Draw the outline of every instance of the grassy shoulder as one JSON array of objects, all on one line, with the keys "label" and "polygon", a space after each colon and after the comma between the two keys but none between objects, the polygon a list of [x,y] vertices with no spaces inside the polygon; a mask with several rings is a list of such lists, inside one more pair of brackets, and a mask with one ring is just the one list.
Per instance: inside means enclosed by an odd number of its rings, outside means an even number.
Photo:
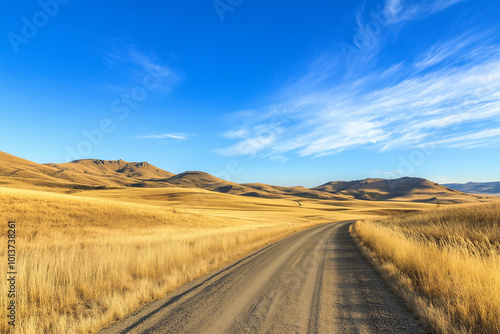
[{"label": "grassy shoulder", "polygon": [[392,285],[404,298],[409,306],[423,319],[435,333],[500,333],[500,250],[500,204],[481,204],[443,208],[424,212],[407,214],[380,220],[360,221],[353,225],[351,232],[360,242],[362,248]]},{"label": "grassy shoulder", "polygon": [[[0,221],[16,220],[17,224],[16,246],[18,250],[17,267],[17,316],[16,333],[93,333],[112,321],[119,319],[146,303],[159,298],[183,284],[218,268],[272,242],[318,223],[305,219],[294,222],[274,220],[249,221],[227,217],[210,217],[173,208],[139,203],[128,203],[106,199],[84,198],[66,195],[27,190],[0,188]],[[0,305],[6,305],[8,285],[5,279],[0,284]],[[1,321],[0,332],[7,333],[9,329],[6,321]],[[6,233],[1,233],[0,244],[7,245]],[[0,258],[6,259],[6,250],[4,246],[0,251]],[[1,272],[5,274],[6,268],[2,267]]]}]

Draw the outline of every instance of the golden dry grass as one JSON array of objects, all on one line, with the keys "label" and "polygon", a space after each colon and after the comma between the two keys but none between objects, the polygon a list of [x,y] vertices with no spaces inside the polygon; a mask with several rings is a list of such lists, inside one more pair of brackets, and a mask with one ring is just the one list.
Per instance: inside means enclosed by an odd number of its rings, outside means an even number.
[{"label": "golden dry grass", "polygon": [[500,204],[480,204],[446,208],[414,214],[409,214],[382,220],[357,222],[352,230],[373,257],[381,270],[390,280],[395,288],[404,296],[408,303],[427,323],[432,330],[439,333],[500,333]]},{"label": "golden dry grass", "polygon": [[[16,333],[94,333],[111,321],[118,319],[131,312],[143,304],[160,297],[189,281],[282,237],[317,223],[306,219],[300,219],[294,223],[276,220],[245,220],[228,217],[208,217],[169,207],[139,203],[129,203],[106,199],[86,198],[29,190],[0,188],[0,220],[6,224],[0,236],[0,245],[6,245],[7,220],[17,220],[17,317]],[[7,305],[7,281],[0,280],[0,305]],[[9,329],[6,321],[0,321],[0,332],[6,333]],[[6,259],[6,247],[0,247],[0,258]],[[1,266],[3,274],[5,278],[6,266]]]}]

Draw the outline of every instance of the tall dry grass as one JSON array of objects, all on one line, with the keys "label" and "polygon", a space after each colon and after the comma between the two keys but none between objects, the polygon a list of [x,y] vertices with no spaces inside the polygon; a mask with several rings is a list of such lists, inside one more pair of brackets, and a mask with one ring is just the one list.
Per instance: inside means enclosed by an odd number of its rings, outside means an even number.
[{"label": "tall dry grass", "polygon": [[[15,333],[92,333],[131,312],[143,304],[160,297],[189,281],[194,279],[269,243],[313,224],[310,223],[295,224],[270,222],[258,224],[226,218],[212,218],[158,206],[74,197],[67,195],[0,188],[0,222],[4,227],[0,236],[0,256],[5,262],[0,271],[5,275],[6,269],[7,220],[17,221],[17,292],[18,316]],[[4,310],[7,301],[7,283],[3,278],[0,282],[0,304]],[[0,323],[0,333],[7,333],[10,329],[4,318]]]},{"label": "tall dry grass", "polygon": [[433,331],[440,333],[500,333],[500,204],[482,204],[446,208],[414,214],[410,214],[377,221],[358,221],[352,231],[372,255],[382,272],[389,278],[393,285],[405,298],[409,306],[422,317]]}]

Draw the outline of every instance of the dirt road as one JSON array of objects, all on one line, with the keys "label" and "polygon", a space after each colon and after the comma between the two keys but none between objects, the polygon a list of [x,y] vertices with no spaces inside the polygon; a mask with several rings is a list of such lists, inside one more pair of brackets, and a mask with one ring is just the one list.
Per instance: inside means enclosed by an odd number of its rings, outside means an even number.
[{"label": "dirt road", "polygon": [[338,222],[312,228],[295,234],[260,250],[218,271],[197,279],[102,331],[104,333],[340,333],[426,333],[414,318],[388,289],[360,253],[349,235],[348,228],[351,222]]}]

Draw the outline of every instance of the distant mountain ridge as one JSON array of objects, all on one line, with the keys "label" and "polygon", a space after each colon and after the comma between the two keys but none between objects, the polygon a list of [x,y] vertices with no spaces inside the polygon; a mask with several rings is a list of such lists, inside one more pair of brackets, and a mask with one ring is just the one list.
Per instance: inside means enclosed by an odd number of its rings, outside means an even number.
[{"label": "distant mountain ridge", "polygon": [[82,173],[86,175],[99,176],[105,185],[114,186],[133,186],[144,185],[147,181],[164,179],[176,175],[172,173],[159,168],[146,162],[128,162],[121,160],[82,159],[66,163],[57,164],[51,163],[45,165],[59,169],[76,173]]},{"label": "distant mountain ridge", "polygon": [[400,177],[402,178],[392,179],[368,178],[363,180],[345,181],[332,181],[311,189],[332,193],[353,196],[354,198],[368,200],[384,200],[401,197],[407,197],[413,195],[424,194],[429,195],[433,194],[437,195],[446,193],[451,194],[459,194],[459,192],[422,178],[412,177]]},{"label": "distant mountain ridge", "polygon": [[167,185],[160,182],[152,182],[149,180],[161,179],[173,176],[174,174],[163,170],[146,162],[128,162],[121,160],[110,160],[88,159],[76,160],[68,163],[54,164],[40,164],[11,155],[4,152],[0,152],[0,177],[5,184],[9,184],[9,181],[15,180],[22,183],[38,186],[55,187],[75,189],[109,188],[118,187],[134,186],[146,184],[152,187],[165,186]]},{"label": "distant mountain ridge", "polygon": [[257,190],[275,194],[279,196],[294,196],[306,198],[321,199],[339,200],[343,200],[352,199],[352,196],[347,196],[335,194],[332,194],[307,188],[300,186],[288,187],[280,186],[276,186],[259,183],[245,183],[244,185],[253,188]]},{"label": "distant mountain ridge", "polygon": [[500,181],[495,182],[474,182],[460,183],[456,183],[442,184],[452,189],[453,189],[468,193],[481,194],[500,194]]},{"label": "distant mountain ridge", "polygon": [[412,201],[435,203],[451,203],[478,202],[481,197],[464,193],[422,178],[408,177],[393,179],[369,178],[364,180],[344,181],[332,181],[313,188],[307,188],[300,186],[289,187],[277,186],[259,183],[247,183],[239,184],[218,178],[208,173],[197,171],[188,171],[176,175],[146,162],[129,162],[122,160],[79,159],[68,163],[60,163],[38,164],[0,151],[0,184],[11,185],[17,184],[57,188],[76,189],[105,189],[129,187],[160,188],[194,188],[234,195],[268,198],[315,199],[328,201],[369,200]]}]

